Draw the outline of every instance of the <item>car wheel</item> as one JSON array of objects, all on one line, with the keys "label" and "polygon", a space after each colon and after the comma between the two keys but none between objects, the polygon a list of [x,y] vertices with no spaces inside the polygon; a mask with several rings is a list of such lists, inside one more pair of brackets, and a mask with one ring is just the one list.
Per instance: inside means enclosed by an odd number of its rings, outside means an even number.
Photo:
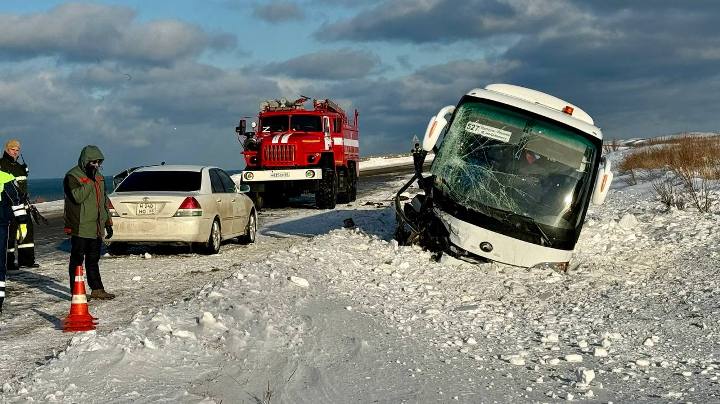
[{"label": "car wheel", "polygon": [[205,249],[206,254],[215,254],[219,253],[221,241],[220,223],[216,218],[212,224],[209,238],[206,244]]},{"label": "car wheel", "polygon": [[252,211],[249,216],[245,231],[245,235],[239,237],[240,242],[244,244],[250,244],[255,242],[257,230],[257,224],[256,215],[254,211]]}]

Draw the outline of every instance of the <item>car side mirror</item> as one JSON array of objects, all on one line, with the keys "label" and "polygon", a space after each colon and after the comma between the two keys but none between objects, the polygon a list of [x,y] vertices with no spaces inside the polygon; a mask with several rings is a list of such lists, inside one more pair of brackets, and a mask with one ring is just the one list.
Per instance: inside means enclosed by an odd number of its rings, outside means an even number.
[{"label": "car side mirror", "polygon": [[598,175],[594,190],[593,191],[592,200],[593,204],[598,205],[603,204],[609,191],[610,185],[613,179],[613,174],[611,171],[611,162],[604,157],[601,162],[602,166],[598,171]]},{"label": "car side mirror", "polygon": [[432,117],[427,127],[423,141],[422,147],[426,152],[432,151],[438,140],[440,134],[445,128],[448,122],[446,116],[453,113],[455,109],[455,106],[449,105],[440,110],[436,116]]},{"label": "car side mirror", "polygon": [[237,188],[239,194],[240,193],[247,193],[251,190],[249,185],[245,184],[242,184]]}]

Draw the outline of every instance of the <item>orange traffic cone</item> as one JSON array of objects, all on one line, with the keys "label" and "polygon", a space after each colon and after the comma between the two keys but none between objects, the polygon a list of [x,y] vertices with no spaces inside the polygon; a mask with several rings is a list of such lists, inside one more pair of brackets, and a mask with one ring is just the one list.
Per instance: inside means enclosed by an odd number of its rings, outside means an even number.
[{"label": "orange traffic cone", "polygon": [[96,319],[90,315],[87,302],[84,277],[83,271],[83,267],[80,265],[76,267],[75,278],[72,294],[70,313],[64,321],[63,332],[89,331],[96,329],[94,322]]}]

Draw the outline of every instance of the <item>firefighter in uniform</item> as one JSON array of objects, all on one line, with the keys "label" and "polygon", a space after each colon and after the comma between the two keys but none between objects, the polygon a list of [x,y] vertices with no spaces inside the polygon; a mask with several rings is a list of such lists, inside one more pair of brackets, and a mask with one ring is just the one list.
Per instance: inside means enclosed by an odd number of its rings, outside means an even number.
[{"label": "firefighter in uniform", "polygon": [[[10,225],[7,252],[7,269],[11,271],[23,267],[36,268],[40,265],[35,261],[34,242],[34,236],[32,220],[28,221],[27,226],[27,234],[23,238],[18,231],[18,220],[12,220]],[[27,181],[28,169],[23,158],[23,163],[18,162],[21,148],[20,141],[13,139],[8,141],[5,145],[3,156],[0,159],[0,170],[7,173],[12,174],[15,178],[20,195],[20,199],[28,208],[28,190]],[[17,251],[17,266],[15,263],[15,255]]]},{"label": "firefighter in uniform", "polygon": [[20,198],[20,194],[13,175],[0,170],[0,313],[2,313],[2,306],[5,299],[7,259],[6,251],[8,243],[10,222],[14,221],[18,222],[18,231],[22,233],[27,231],[28,217],[26,213],[25,207]]}]

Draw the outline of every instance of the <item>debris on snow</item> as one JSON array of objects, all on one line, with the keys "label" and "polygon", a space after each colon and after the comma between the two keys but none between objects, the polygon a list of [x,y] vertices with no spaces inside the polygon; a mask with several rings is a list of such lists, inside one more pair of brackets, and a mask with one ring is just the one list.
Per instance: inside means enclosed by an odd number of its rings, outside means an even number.
[{"label": "debris on snow", "polygon": [[660,338],[657,336],[653,335],[653,336],[646,338],[644,342],[643,343],[644,346],[652,347],[657,343],[659,342]]},{"label": "debris on snow", "polygon": [[583,361],[583,359],[581,355],[577,354],[569,354],[564,357],[565,361],[572,363],[578,363]]},{"label": "debris on snow", "polygon": [[552,332],[548,332],[545,336],[541,337],[541,342],[546,343],[556,343],[559,341],[559,337],[557,333]]},{"label": "debris on snow", "polygon": [[146,337],[143,340],[143,345],[147,348],[152,350],[156,350],[157,349],[157,345],[151,341]]},{"label": "debris on snow", "polygon": [[583,367],[576,368],[576,373],[577,381],[579,386],[588,386],[595,378],[595,374],[594,370]]},{"label": "debris on snow", "polygon": [[294,284],[303,288],[308,288],[309,286],[309,282],[304,278],[295,276],[291,276],[287,278]]},{"label": "debris on snow", "polygon": [[625,213],[618,223],[618,225],[622,228],[626,230],[630,230],[636,227],[638,224],[637,218],[633,214],[629,213]]}]

